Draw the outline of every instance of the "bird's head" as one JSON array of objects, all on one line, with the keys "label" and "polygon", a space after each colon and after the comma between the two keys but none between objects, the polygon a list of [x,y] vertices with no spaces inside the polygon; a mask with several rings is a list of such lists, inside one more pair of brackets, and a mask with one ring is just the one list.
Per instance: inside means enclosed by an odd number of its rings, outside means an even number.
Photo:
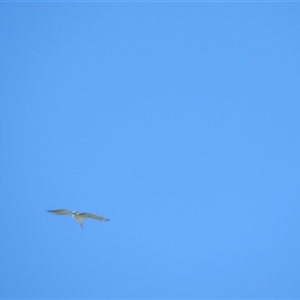
[{"label": "bird's head", "polygon": [[72,211],[72,214],[74,214],[78,215],[79,213],[76,211]]}]

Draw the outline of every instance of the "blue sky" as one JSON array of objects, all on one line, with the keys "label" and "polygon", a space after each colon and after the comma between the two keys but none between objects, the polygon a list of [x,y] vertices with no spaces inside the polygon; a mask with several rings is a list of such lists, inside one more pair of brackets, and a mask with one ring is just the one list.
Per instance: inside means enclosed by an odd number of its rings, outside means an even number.
[{"label": "blue sky", "polygon": [[[300,59],[300,3],[132,3],[0,3],[1,62],[0,75],[1,173],[1,266],[0,270],[1,298],[300,298],[300,225],[299,221],[300,201],[300,88],[299,81]],[[46,210],[59,208],[91,212],[112,219],[107,224],[86,219],[84,231],[71,217],[50,215]]]}]

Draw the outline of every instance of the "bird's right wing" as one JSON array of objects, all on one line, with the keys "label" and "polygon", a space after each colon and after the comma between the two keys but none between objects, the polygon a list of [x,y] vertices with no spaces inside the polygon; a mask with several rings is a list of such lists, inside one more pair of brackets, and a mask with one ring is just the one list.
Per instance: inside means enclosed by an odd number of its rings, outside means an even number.
[{"label": "bird's right wing", "polygon": [[99,216],[89,213],[80,213],[79,216],[81,216],[83,218],[90,218],[101,221],[105,222],[110,220],[109,219]]},{"label": "bird's right wing", "polygon": [[62,209],[58,209],[56,210],[47,210],[48,212],[53,214],[60,215],[72,215],[72,212],[68,210]]}]

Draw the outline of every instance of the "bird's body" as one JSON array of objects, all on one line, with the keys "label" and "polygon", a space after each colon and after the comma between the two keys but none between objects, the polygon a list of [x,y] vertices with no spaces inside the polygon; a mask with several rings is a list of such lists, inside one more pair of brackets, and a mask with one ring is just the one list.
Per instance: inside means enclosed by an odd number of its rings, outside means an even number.
[{"label": "bird's body", "polygon": [[71,215],[80,225],[83,230],[83,218],[91,218],[100,221],[101,221],[105,222],[110,220],[93,214],[87,213],[79,213],[75,211],[71,211],[63,209],[58,209],[56,210],[46,210],[50,213],[58,215]]}]

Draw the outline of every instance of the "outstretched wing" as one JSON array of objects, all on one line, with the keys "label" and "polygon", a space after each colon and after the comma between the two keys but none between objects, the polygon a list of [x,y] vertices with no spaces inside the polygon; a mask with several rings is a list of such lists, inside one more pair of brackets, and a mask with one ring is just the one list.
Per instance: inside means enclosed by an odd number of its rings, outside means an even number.
[{"label": "outstretched wing", "polygon": [[80,213],[79,216],[81,216],[83,218],[90,218],[101,221],[108,221],[110,220],[103,217],[88,213]]},{"label": "outstretched wing", "polygon": [[62,209],[58,209],[56,210],[47,210],[48,212],[53,214],[60,215],[72,215],[72,212],[68,210]]}]

